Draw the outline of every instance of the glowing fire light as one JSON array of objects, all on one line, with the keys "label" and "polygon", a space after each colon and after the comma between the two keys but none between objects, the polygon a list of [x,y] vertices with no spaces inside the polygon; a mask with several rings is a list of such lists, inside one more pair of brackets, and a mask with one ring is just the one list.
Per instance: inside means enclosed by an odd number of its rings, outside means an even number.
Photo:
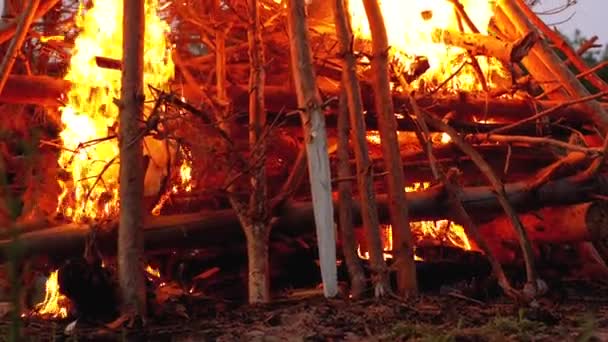
[{"label": "glowing fire light", "polygon": [[[70,181],[60,181],[63,191],[59,198],[58,211],[75,221],[104,218],[116,213],[118,206],[118,143],[116,138],[108,138],[117,134],[118,107],[113,101],[120,98],[121,84],[121,71],[101,68],[96,63],[96,57],[103,57],[118,60],[122,60],[122,16],[123,4],[121,0],[94,0],[92,8],[82,11],[77,17],[76,24],[80,32],[76,40],[68,72],[65,79],[71,82],[72,86],[67,96],[65,107],[61,108],[64,129],[60,134],[64,148],[59,158],[59,163],[71,176]],[[148,0],[146,4],[146,27],[144,39],[144,94],[147,101],[153,99],[149,85],[166,90],[169,81],[174,75],[174,67],[166,34],[170,28],[158,15],[158,0]],[[146,113],[151,109],[147,106]]]},{"label": "glowing fire light", "polygon": [[44,301],[36,305],[35,310],[39,315],[52,318],[67,318],[67,304],[69,300],[59,292],[58,275],[58,270],[56,270],[50,274],[45,286],[46,290]]},{"label": "glowing fire light", "polygon": [[145,270],[147,274],[155,278],[160,278],[160,270],[152,268],[150,265],[147,265],[146,269]]},{"label": "glowing fire light", "polygon": [[[466,234],[462,226],[447,220],[440,220],[438,221],[426,221],[410,222],[410,228],[414,236],[416,237],[418,242],[425,239],[434,240],[445,241],[454,246],[470,251],[472,247]],[[380,227],[382,232],[381,239],[383,244],[384,258],[385,260],[393,258],[391,253],[393,249],[392,230],[392,225],[384,225]],[[406,192],[420,191],[429,187],[431,183],[426,182],[422,183],[414,183],[412,186],[404,188]],[[357,249],[358,256],[362,259],[369,260],[370,256],[368,251],[362,253],[360,244]],[[424,260],[414,254],[414,259],[418,261]]]},{"label": "glowing fire light", "polygon": [[187,154],[180,167],[179,172],[179,178],[176,184],[173,185],[170,190],[163,194],[157,204],[153,209],[151,213],[155,216],[160,215],[162,208],[166,202],[170,199],[172,195],[177,193],[181,191],[185,192],[189,192],[193,189],[192,180],[192,171],[190,163],[188,160],[191,154]]},{"label": "glowing fire light", "polygon": [[[384,19],[392,54],[408,71],[413,64],[416,57],[426,57],[430,65],[429,70],[417,81],[413,82],[412,86],[418,88],[422,79],[425,84],[439,84],[455,72],[466,60],[464,56],[466,51],[460,48],[433,42],[433,32],[437,29],[460,31],[459,20],[452,4],[445,0],[380,0],[380,4]],[[494,11],[493,1],[485,0],[460,0],[467,14],[482,34],[487,34],[487,28]],[[364,7],[362,1],[349,1],[349,9],[352,19],[353,29],[357,38],[369,40],[371,35]],[[482,86],[471,68],[466,67],[447,84],[448,89],[469,90],[481,90]],[[503,67],[496,60],[483,57],[476,57],[484,74],[495,72],[504,76]]]}]

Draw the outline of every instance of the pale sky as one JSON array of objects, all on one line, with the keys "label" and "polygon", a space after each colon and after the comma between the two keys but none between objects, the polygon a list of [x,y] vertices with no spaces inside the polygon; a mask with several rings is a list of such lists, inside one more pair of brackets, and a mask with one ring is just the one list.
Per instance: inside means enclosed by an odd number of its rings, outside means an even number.
[{"label": "pale sky", "polygon": [[[575,30],[579,29],[584,37],[590,37],[596,34],[599,38],[598,43],[608,44],[608,0],[577,0],[577,4],[561,13],[552,15],[540,15],[541,19],[550,24],[561,23],[556,25],[561,32],[568,36],[573,36]],[[534,8],[536,13],[557,8],[567,3],[567,0],[542,0],[540,4]]]}]

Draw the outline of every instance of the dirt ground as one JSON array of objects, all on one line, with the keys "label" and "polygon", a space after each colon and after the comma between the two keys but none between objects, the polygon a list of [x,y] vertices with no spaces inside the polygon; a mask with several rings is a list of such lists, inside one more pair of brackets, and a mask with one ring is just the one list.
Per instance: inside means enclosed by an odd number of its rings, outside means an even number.
[{"label": "dirt ground", "polygon": [[173,341],[177,342],[212,341],[483,341],[608,341],[608,286],[595,283],[573,281],[553,290],[539,302],[539,308],[521,308],[504,298],[481,302],[457,293],[439,294],[427,294],[406,302],[393,299],[350,301],[346,299],[327,300],[318,295],[318,291],[308,291],[265,305],[251,306],[199,297],[185,297],[165,307],[163,312],[150,319],[145,329],[117,330],[82,325],[69,337],[63,331],[69,322],[54,322],[31,318],[24,322],[27,340],[40,341],[123,341],[128,334],[136,341]]}]

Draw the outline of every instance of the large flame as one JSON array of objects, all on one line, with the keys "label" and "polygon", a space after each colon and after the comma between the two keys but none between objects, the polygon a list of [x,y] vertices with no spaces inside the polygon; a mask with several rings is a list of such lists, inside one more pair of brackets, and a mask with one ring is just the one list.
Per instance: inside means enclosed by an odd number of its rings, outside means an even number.
[{"label": "large flame", "polygon": [[69,301],[66,297],[61,294],[59,290],[58,277],[58,270],[54,270],[49,276],[46,282],[46,289],[44,301],[36,305],[35,310],[41,316],[52,318],[67,318],[68,310],[67,308]]},{"label": "large flame", "polygon": [[[379,0],[393,57],[398,58],[406,67],[414,62],[416,57],[426,57],[430,65],[429,70],[417,81],[411,85],[418,88],[421,79],[427,84],[438,84],[445,80],[463,65],[465,49],[433,42],[433,32],[437,29],[460,31],[462,27],[467,28],[466,24],[461,25],[453,5],[448,0]],[[462,0],[460,1],[469,17],[482,34],[487,34],[488,25],[494,11],[493,1],[487,0]],[[356,37],[367,40],[371,38],[370,30],[362,0],[350,0],[349,9],[352,19],[353,30]],[[448,89],[469,90],[481,90],[482,86],[471,68],[466,67],[447,84]],[[502,66],[495,60],[477,56],[477,60],[485,75],[491,70],[503,74]]]},{"label": "large flame", "polygon": [[[70,181],[61,181],[63,192],[59,199],[59,211],[76,221],[89,218],[96,219],[107,217],[115,213],[118,207],[118,179],[119,175],[118,158],[118,142],[116,138],[106,139],[117,134],[118,107],[113,101],[120,98],[121,84],[121,71],[101,68],[96,63],[96,57],[100,57],[122,60],[123,0],[94,0],[91,8],[81,12],[75,23],[80,31],[75,43],[69,70],[65,78],[71,82],[72,86],[67,96],[67,103],[62,109],[62,121],[66,128],[60,133],[64,148],[59,159],[59,165],[72,175]],[[158,0],[146,0],[145,5],[145,22],[146,26],[144,40],[144,91],[147,102],[153,98],[148,85],[165,90],[174,75],[174,66],[170,56],[170,46],[166,35],[170,27],[158,15]]]}]

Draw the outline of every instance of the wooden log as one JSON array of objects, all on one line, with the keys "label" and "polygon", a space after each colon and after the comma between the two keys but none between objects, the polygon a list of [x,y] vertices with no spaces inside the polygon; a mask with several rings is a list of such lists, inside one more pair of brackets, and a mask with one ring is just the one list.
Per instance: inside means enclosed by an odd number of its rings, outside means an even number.
[{"label": "wooden log", "polygon": [[[215,245],[230,244],[237,240],[244,242],[244,236],[238,220],[232,210],[222,210],[209,213],[201,213],[182,215],[147,217],[144,223],[145,247],[147,251],[177,248],[198,248]],[[580,204],[608,194],[608,174],[602,174],[595,179],[579,184],[566,179],[562,179],[550,182],[531,192],[526,190],[528,184],[524,182],[505,184],[505,190],[510,201],[521,213],[545,207]],[[65,258],[83,253],[85,239],[90,231],[91,225],[67,224],[20,235],[20,242],[24,256],[48,255],[54,258]],[[408,193],[409,210],[412,221],[446,219],[449,211],[445,195],[441,188],[435,187],[424,191]],[[281,216],[277,218],[272,234],[285,234],[294,236],[314,230],[313,208],[311,202],[298,202],[283,208]],[[491,187],[484,186],[478,187],[467,187],[463,189],[463,205],[476,221],[484,223],[490,221],[502,212]],[[116,222],[105,225],[97,234],[99,247],[105,253],[115,253],[116,245]],[[377,197],[380,219],[384,222],[388,222],[387,196],[382,195]],[[601,215],[593,215],[601,223],[590,225],[594,230],[591,237],[601,236],[606,241],[606,225],[602,225]],[[5,260],[11,240],[1,240],[0,245],[0,259]],[[354,202],[354,222],[360,226],[360,207]]]},{"label": "wooden log", "polygon": [[530,32],[515,42],[504,41],[494,37],[475,33],[465,33],[452,30],[442,29],[435,29],[432,34],[432,38],[435,43],[442,43],[449,45],[463,48],[469,51],[472,55],[476,56],[480,55],[483,56],[494,57],[506,63],[512,63],[521,61],[527,54],[539,38],[534,32]]},{"label": "wooden log", "polygon": [[[549,108],[558,105],[559,101],[537,101],[538,107],[534,102],[524,99],[490,99],[472,94],[459,94],[428,97],[422,97],[417,100],[421,107],[426,107],[431,112],[441,115],[452,111],[456,113],[454,120],[461,122],[463,127],[473,130],[479,128],[479,124],[466,124],[474,115],[477,119],[496,120],[496,123],[488,123],[488,129],[496,128],[491,126],[503,122],[511,122],[528,117],[538,112],[539,108]],[[34,104],[57,107],[61,105],[61,98],[67,91],[72,84],[68,81],[46,76],[10,75],[5,87],[0,95],[0,102],[14,104]],[[269,112],[282,113],[289,109],[298,108],[296,96],[292,89],[280,86],[266,86],[265,99]],[[243,85],[228,86],[229,95],[233,102],[236,111],[248,111],[248,87]],[[563,109],[555,114],[576,123],[581,122],[589,112],[581,103]],[[185,87],[185,96],[191,104],[202,100],[199,89]],[[369,87],[362,83],[362,92],[365,108],[373,108],[373,101]],[[400,108],[406,103],[406,99],[400,95],[394,93],[393,98],[396,108]],[[338,96],[337,89],[326,89],[320,91],[327,96]],[[370,126],[377,125],[375,116],[367,114],[365,119]],[[401,119],[399,123],[400,128],[410,130],[412,125]],[[526,131],[530,131],[534,128],[529,126]],[[333,120],[338,121],[330,118],[329,123]]]},{"label": "wooden log", "polygon": [[[600,238],[607,236],[608,210],[608,202],[601,200],[574,205],[549,207],[520,215],[521,220],[531,240],[540,243],[570,243],[584,241],[592,241],[599,249],[604,251],[603,257],[607,260],[608,256],[605,252],[608,245],[608,240]],[[509,245],[517,246],[517,238],[507,218],[502,215],[480,226],[481,233],[498,254],[501,262],[512,262],[516,256],[514,250],[505,250],[502,246]]]},{"label": "wooden log", "polygon": [[0,102],[11,104],[36,104],[46,106],[59,106],[61,103],[60,99],[70,86],[70,82],[52,77],[43,76],[10,75],[4,88],[0,94]]}]

